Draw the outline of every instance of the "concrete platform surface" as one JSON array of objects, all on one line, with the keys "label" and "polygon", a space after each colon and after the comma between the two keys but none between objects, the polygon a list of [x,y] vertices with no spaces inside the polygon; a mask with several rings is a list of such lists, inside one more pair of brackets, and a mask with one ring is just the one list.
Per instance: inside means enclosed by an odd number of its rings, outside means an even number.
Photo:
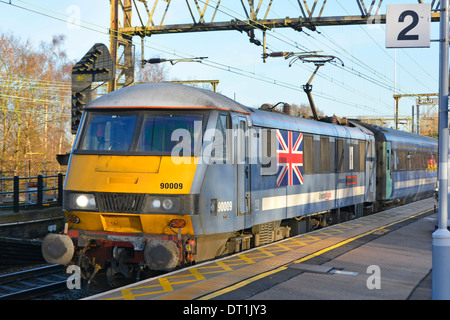
[{"label": "concrete platform surface", "polygon": [[431,299],[431,273],[432,263],[431,242],[436,223],[436,215],[433,211],[435,201],[431,198],[387,210],[382,212],[294,237],[217,260],[203,263],[86,298],[90,300],[240,300],[282,301],[293,300],[403,300],[414,299],[427,300]]},{"label": "concrete platform surface", "polygon": [[[320,267],[340,271],[339,273],[306,271],[257,294],[253,295],[248,299],[267,300],[265,299],[284,300],[300,299],[331,300],[337,299],[342,300],[350,299],[355,300],[377,299],[388,300],[405,300],[410,299],[431,300],[431,284],[430,277],[432,265],[431,244],[431,238],[436,222],[436,215],[431,215],[391,232],[386,231],[386,234],[372,241],[368,242],[325,263]],[[292,265],[287,269],[296,267]]]}]

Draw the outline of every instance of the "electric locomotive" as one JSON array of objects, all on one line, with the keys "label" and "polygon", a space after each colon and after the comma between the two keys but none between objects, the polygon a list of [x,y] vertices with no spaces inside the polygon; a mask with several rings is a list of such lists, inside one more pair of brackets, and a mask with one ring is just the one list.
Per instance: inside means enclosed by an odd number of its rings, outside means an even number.
[{"label": "electric locomotive", "polygon": [[[268,243],[330,223],[340,222],[373,210],[379,194],[380,175],[390,173],[378,169],[386,165],[375,159],[380,158],[376,130],[357,122],[349,122],[346,126],[300,118],[273,111],[272,107],[257,109],[246,107],[222,95],[206,90],[170,83],[145,83],[126,87],[96,99],[86,106],[70,157],[64,188],[64,210],[67,228],[63,234],[50,234],[44,239],[42,249],[44,257],[49,263],[77,264],[92,277],[102,267],[112,280],[118,274],[129,278],[134,270],[168,270]],[[394,174],[391,193],[385,193],[388,198],[403,196]],[[427,179],[436,179],[436,172],[427,170]],[[438,148],[429,140],[428,149]],[[410,188],[406,192],[417,192]]]}]

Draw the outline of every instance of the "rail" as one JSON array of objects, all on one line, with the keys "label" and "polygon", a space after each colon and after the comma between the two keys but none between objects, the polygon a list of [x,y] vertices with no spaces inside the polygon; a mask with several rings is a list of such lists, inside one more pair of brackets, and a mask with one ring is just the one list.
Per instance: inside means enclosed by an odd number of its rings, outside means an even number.
[{"label": "rail", "polygon": [[34,298],[41,295],[51,293],[62,290],[67,289],[67,277],[64,272],[64,266],[58,265],[50,265],[46,266],[4,275],[0,276],[0,300],[17,300]]},{"label": "rail", "polygon": [[64,174],[60,173],[56,175],[39,175],[35,177],[21,177],[17,176],[6,178],[0,178],[0,210],[7,210],[12,208],[14,212],[19,212],[21,208],[24,209],[43,209],[44,207],[55,206],[62,206]]}]

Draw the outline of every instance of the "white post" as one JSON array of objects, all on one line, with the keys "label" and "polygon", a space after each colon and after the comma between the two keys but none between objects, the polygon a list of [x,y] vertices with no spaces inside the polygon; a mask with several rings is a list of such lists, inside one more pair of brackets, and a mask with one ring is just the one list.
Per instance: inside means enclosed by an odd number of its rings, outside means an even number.
[{"label": "white post", "polygon": [[441,0],[440,27],[440,43],[439,66],[439,165],[439,202],[438,229],[433,233],[432,240],[432,299],[439,300],[450,300],[450,233],[447,228],[448,224],[448,178],[447,173],[449,142],[448,109],[449,80],[448,60],[449,46],[448,38],[449,32],[448,26],[449,18],[448,12],[449,6],[449,0]]}]

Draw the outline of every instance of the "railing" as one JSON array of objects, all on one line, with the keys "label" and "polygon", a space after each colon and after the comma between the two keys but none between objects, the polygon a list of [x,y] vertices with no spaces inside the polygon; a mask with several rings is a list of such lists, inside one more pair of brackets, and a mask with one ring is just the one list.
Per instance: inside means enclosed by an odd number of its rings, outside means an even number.
[{"label": "railing", "polygon": [[46,176],[40,175],[36,177],[21,177],[17,176],[6,178],[0,178],[0,210],[7,210],[12,208],[14,212],[19,212],[20,208],[27,209],[42,209],[49,206],[62,206],[64,174],[60,173],[59,174]]}]

